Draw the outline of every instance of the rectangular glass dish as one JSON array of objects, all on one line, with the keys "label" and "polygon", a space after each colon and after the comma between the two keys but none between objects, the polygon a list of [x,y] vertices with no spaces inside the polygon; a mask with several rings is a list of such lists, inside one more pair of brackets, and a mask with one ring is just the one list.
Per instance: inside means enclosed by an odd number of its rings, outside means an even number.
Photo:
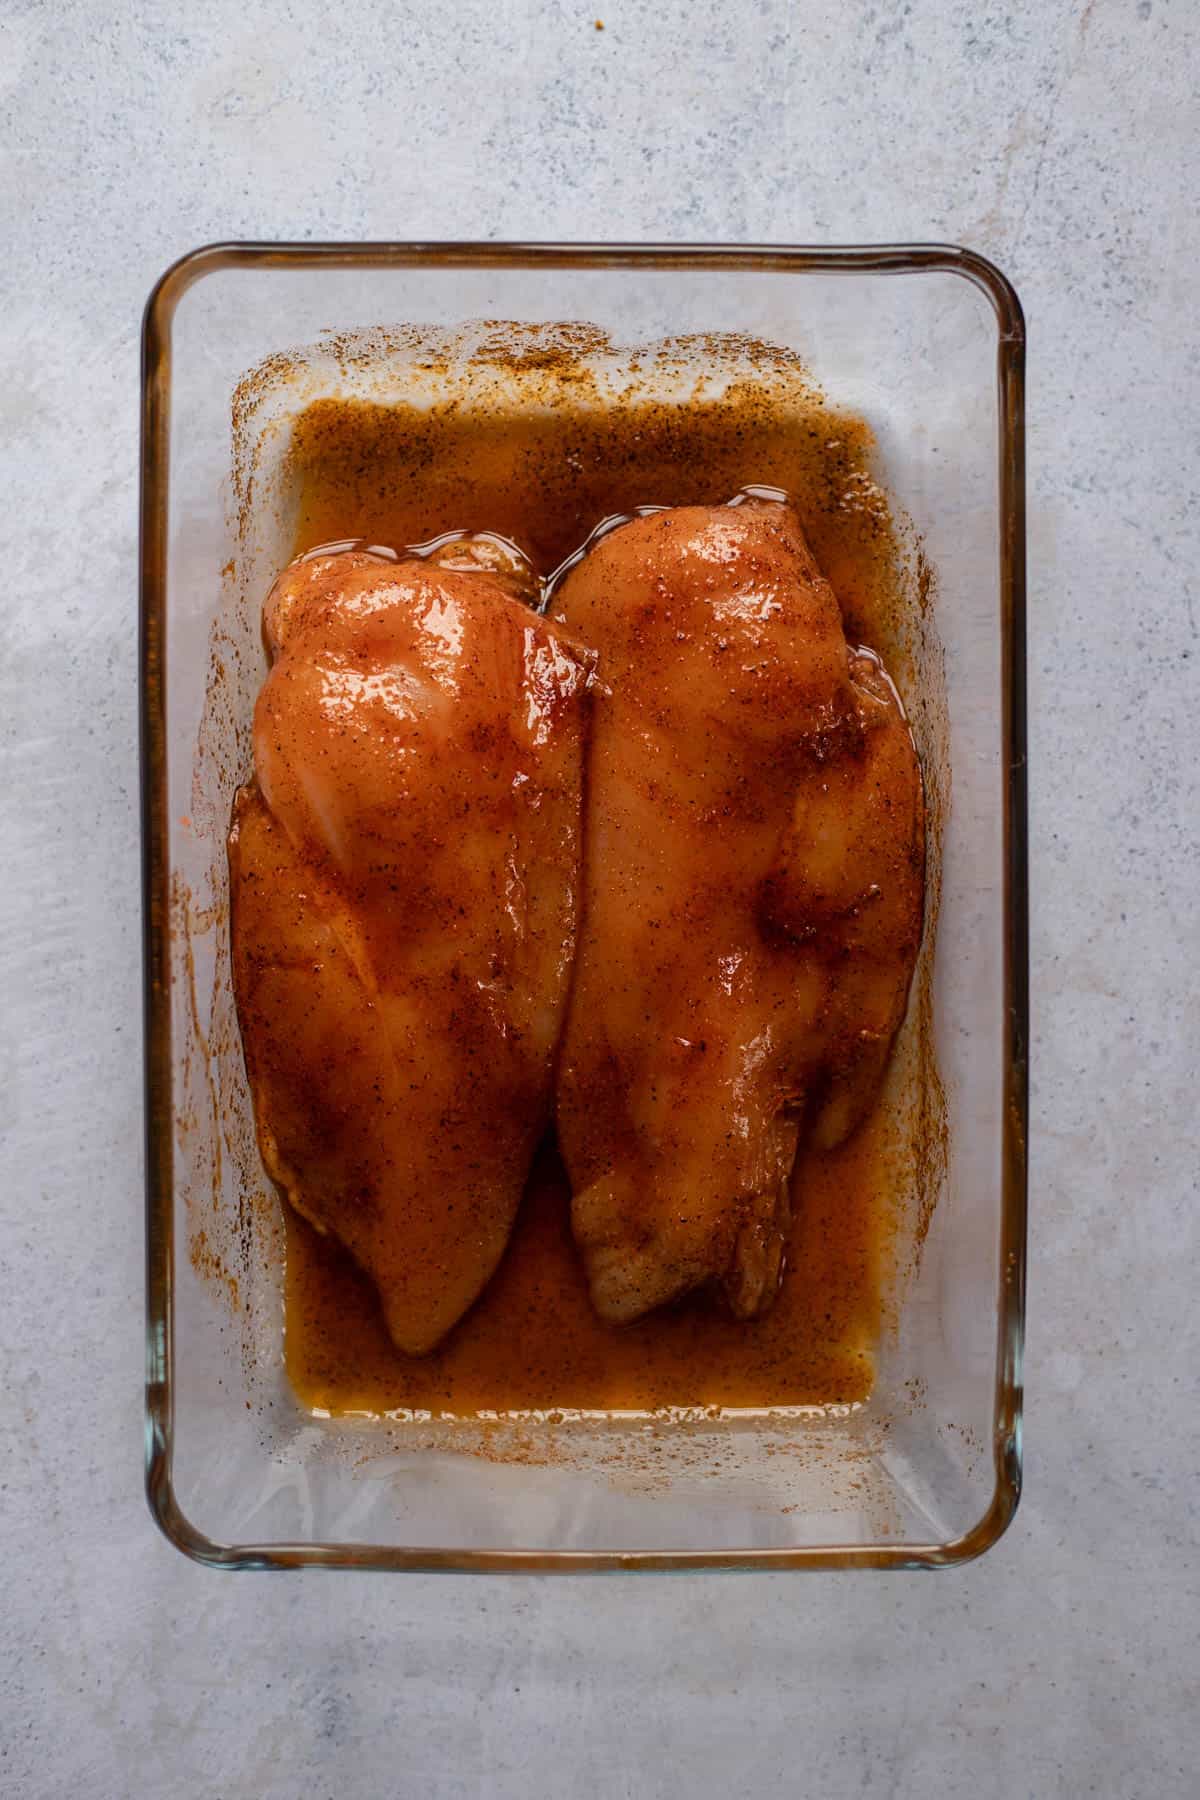
[{"label": "rectangular glass dish", "polygon": [[[141,639],[147,1142],[147,1490],[153,1516],[177,1547],[212,1566],[497,1570],[940,1566],[980,1554],[1003,1532],[1018,1503],[1025,1247],[1027,967],[1024,666],[1023,317],[1009,282],[974,252],[939,246],[818,249],[385,244],[213,246],[188,255],[164,274],[147,304],[143,348]],[[281,1211],[258,1161],[230,986],[225,838],[234,788],[249,775],[249,716],[264,669],[257,607],[297,535],[296,424],[316,402],[342,398],[464,413],[496,394],[530,430],[558,403],[577,405],[583,365],[590,406],[620,409],[634,382],[666,408],[756,381],[780,408],[803,368],[804,422],[865,419],[873,439],[869,467],[896,520],[900,598],[887,651],[909,710],[931,793],[930,917],[908,1021],[889,1077],[887,1104],[926,1144],[900,1203],[897,1248],[866,1398],[769,1408],[686,1407],[651,1413],[560,1407],[469,1418],[412,1410],[331,1417],[297,1402],[284,1368]],[[835,504],[859,506],[863,489],[849,483]]]}]

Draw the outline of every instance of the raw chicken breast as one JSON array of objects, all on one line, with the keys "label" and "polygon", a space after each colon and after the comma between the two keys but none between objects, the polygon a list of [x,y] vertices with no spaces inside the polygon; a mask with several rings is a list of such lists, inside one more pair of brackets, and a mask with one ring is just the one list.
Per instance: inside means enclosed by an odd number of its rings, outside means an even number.
[{"label": "raw chicken breast", "polygon": [[309,556],[285,571],[265,606],[264,631],[274,662],[257,704],[253,733],[257,781],[238,794],[230,840],[235,986],[262,1155],[268,1171],[305,1218],[343,1242],[376,1283],[394,1343],[413,1355],[431,1350],[478,1296],[502,1255],[552,1099],[552,1056],[560,1036],[575,946],[580,846],[581,770],[590,658],[512,595],[519,584],[483,543],[480,556],[460,542],[435,559],[395,561],[365,551]]},{"label": "raw chicken breast", "polygon": [[771,1305],[781,1276],[789,1221],[789,1184],[802,1131],[830,1144],[851,1131],[871,1102],[904,1008],[923,921],[923,801],[918,762],[899,703],[878,661],[847,646],[836,597],[819,572],[791,507],[759,499],[732,506],[690,507],[640,517],[601,537],[565,580],[553,607],[558,620],[599,652],[600,682],[588,762],[584,918],[557,1090],[557,1130],[573,1189],[572,1223],[600,1315],[627,1321],[703,1283],[719,1283],[736,1315],[749,1318]]}]

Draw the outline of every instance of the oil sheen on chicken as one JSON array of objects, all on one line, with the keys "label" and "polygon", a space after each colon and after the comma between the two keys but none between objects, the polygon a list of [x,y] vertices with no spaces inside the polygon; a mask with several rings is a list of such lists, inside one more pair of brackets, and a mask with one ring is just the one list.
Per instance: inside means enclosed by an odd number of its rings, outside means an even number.
[{"label": "oil sheen on chicken", "polygon": [[300,1213],[342,1242],[375,1281],[394,1343],[413,1355],[432,1349],[477,1297],[502,1255],[552,1099],[552,1057],[561,1033],[576,936],[582,750],[590,659],[512,595],[518,579],[494,560],[453,545],[437,559],[390,560],[362,550],[307,558],[285,571],[265,606],[264,631],[273,660],[252,727],[257,780],[238,793],[230,839],[235,987],[264,1166]]},{"label": "oil sheen on chicken", "polygon": [[557,592],[555,617],[599,652],[600,681],[588,761],[584,919],[557,1089],[557,1130],[573,1189],[572,1224],[600,1315],[627,1321],[705,1282],[720,1283],[735,1314],[748,1318],[770,1307],[781,1275],[790,1215],[789,1185],[802,1131],[829,1145],[848,1135],[870,1105],[904,1009],[922,926],[924,831],[920,770],[903,712],[877,659],[848,646],[836,598],[815,563],[792,508],[760,499],[730,506],[680,508],[638,518],[601,537]]}]

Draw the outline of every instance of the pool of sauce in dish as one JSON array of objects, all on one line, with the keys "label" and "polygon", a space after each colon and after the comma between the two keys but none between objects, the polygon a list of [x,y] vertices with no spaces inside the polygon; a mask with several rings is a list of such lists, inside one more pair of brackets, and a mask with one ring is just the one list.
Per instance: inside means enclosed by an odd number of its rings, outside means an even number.
[{"label": "pool of sauce in dish", "polygon": [[[461,1415],[556,1408],[643,1409],[716,1405],[752,1409],[862,1400],[869,1395],[894,1246],[897,1186],[907,1178],[906,1133],[894,1100],[880,1105],[848,1144],[831,1153],[802,1153],[787,1270],[774,1308],[762,1319],[739,1323],[699,1294],[624,1328],[605,1325],[592,1311],[569,1229],[569,1189],[551,1142],[537,1158],[513,1237],[499,1270],[474,1308],[434,1353],[418,1360],[398,1353],[386,1334],[373,1288],[343,1251],[286,1208],[285,1326],[287,1371],[301,1404],[333,1413],[420,1410]],[[314,402],[297,422],[288,467],[299,501],[293,554],[348,536],[399,548],[457,529],[486,529],[514,540],[545,575],[578,547],[601,518],[643,506],[726,501],[747,484],[775,485],[793,495],[817,558],[839,595],[849,638],[891,653],[901,596],[896,541],[885,499],[869,477],[869,428],[816,402],[808,415],[765,399],[749,385],[716,401],[683,406],[631,401],[610,412],[556,408],[518,417],[336,400]]]}]

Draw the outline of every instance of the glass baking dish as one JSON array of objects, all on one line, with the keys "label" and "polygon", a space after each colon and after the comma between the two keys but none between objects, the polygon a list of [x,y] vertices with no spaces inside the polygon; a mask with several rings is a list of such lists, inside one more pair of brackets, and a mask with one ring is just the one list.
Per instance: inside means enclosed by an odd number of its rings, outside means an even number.
[{"label": "glass baking dish", "polygon": [[[212,1566],[494,1570],[925,1567],[958,1563],[990,1547],[1012,1519],[1019,1495],[1025,1242],[1027,977],[1024,663],[1023,318],[1010,283],[978,254],[941,245],[815,249],[463,244],[264,245],[201,248],[165,272],[146,306],[143,352],[141,639],[147,1135],[147,1489],[153,1517],[178,1548]],[[487,321],[587,322],[608,400],[618,404],[631,346],[671,345],[653,377],[684,397],[759,339],[801,358],[830,400],[870,422],[877,476],[912,534],[911,611],[894,650],[928,774],[941,795],[931,877],[940,889],[935,954],[921,989],[944,1123],[930,1190],[911,1207],[868,1400],[757,1413],[705,1409],[665,1415],[553,1411],[472,1419],[422,1415],[323,1417],[298,1405],[283,1372],[280,1213],[256,1157],[229,984],[224,839],[233,789],[248,773],[248,715],[263,668],[257,604],[290,543],[297,500],[287,485],[287,450],[297,415],[313,398],[370,392],[467,405],[487,355]],[[942,696],[937,720],[912,704],[923,673]],[[903,1084],[913,1064],[898,1052],[892,1080]]]}]

